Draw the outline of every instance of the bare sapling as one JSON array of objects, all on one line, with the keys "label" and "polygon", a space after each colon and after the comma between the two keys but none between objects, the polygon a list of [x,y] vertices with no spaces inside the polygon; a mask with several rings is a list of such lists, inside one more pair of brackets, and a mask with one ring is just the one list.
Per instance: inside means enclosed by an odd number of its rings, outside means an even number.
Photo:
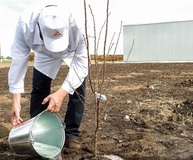
[{"label": "bare sapling", "polygon": [[[92,36],[94,51],[94,60],[91,60],[90,55],[90,37],[88,31],[88,20],[87,5],[86,0],[84,0],[84,6],[85,26],[85,40],[87,51],[87,52],[89,59],[89,73],[88,77],[90,85],[91,90],[93,94],[93,96],[95,100],[95,116],[94,120],[95,124],[94,145],[94,157],[97,158],[99,154],[98,151],[98,137],[99,131],[101,127],[101,121],[100,123],[101,117],[101,101],[105,101],[104,105],[106,106],[107,104],[107,99],[105,94],[104,93],[108,87],[110,82],[109,80],[106,80],[107,76],[105,75],[106,71],[106,57],[110,52],[112,50],[113,46],[114,45],[113,40],[115,36],[115,32],[113,35],[108,48],[107,50],[107,46],[108,34],[109,17],[110,13],[109,12],[109,0],[107,0],[106,9],[106,14],[105,18],[106,18],[97,36],[97,32],[96,23],[94,14],[90,5],[88,5],[92,19],[93,27],[93,36]],[[102,61],[99,62],[98,58],[98,54],[99,46],[101,47],[100,45],[102,45],[102,50],[103,49],[102,53],[103,57]],[[114,55],[115,54],[119,39],[121,33],[121,29],[120,30],[114,51]],[[101,40],[101,37],[104,32],[104,40],[102,44],[100,44]],[[122,24],[121,22],[121,26],[120,28],[122,28]]]}]

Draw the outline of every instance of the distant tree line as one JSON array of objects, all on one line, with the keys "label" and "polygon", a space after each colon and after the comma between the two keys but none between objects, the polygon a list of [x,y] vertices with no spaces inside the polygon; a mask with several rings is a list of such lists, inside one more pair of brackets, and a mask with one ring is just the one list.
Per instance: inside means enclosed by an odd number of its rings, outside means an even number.
[{"label": "distant tree line", "polygon": [[9,56],[5,57],[4,56],[0,56],[0,59],[13,59]]}]

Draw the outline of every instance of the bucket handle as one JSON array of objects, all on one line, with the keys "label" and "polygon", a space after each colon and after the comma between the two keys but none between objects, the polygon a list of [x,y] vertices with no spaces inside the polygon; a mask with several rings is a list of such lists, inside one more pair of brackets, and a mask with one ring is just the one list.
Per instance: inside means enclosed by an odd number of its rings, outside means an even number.
[{"label": "bucket handle", "polygon": [[64,127],[64,130],[66,128],[65,124],[60,114],[58,113],[53,113],[56,114],[58,116],[62,123]]},{"label": "bucket handle", "polygon": [[[64,130],[66,127],[64,122],[60,114],[59,113],[52,113],[53,114],[57,115],[59,119],[60,119],[64,127]],[[43,112],[49,112],[45,110]],[[50,112],[51,113],[51,112]]]}]

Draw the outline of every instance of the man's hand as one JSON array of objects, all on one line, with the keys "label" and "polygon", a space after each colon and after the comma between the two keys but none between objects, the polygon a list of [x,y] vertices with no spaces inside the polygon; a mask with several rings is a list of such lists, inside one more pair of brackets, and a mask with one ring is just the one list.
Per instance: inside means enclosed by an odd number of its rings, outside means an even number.
[{"label": "man's hand", "polygon": [[60,108],[64,98],[69,94],[64,90],[61,88],[60,89],[52,94],[49,95],[43,100],[42,104],[46,104],[49,100],[49,104],[46,110],[47,111],[52,113],[56,113],[59,112]]},{"label": "man's hand", "polygon": [[21,106],[20,104],[21,94],[12,94],[12,106],[11,119],[11,123],[13,126],[17,126],[22,124],[23,122],[23,120],[20,116]]}]

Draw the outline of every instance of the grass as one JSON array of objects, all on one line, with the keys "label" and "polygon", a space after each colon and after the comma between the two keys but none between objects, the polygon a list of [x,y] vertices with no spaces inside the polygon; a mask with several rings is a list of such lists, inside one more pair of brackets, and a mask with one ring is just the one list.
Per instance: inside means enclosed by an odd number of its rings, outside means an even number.
[{"label": "grass", "polygon": [[0,68],[5,67],[9,67],[11,64],[11,60],[5,59],[3,59],[2,62],[0,60]]}]

